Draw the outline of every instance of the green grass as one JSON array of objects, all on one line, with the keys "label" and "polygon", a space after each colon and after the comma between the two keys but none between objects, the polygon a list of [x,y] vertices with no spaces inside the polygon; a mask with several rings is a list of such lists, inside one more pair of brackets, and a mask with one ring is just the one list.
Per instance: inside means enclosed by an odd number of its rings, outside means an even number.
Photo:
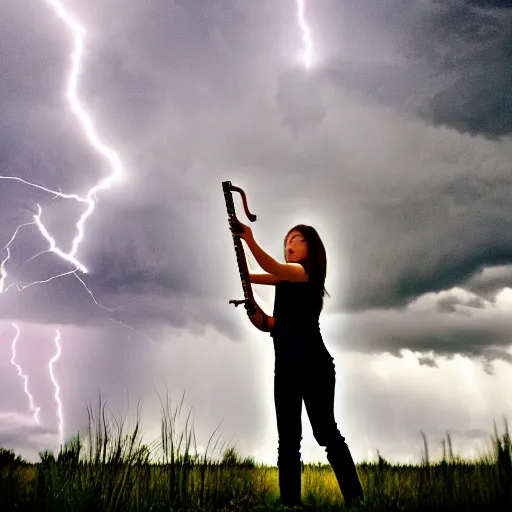
[{"label": "green grass", "polygon": [[[217,428],[211,437],[204,455],[198,455],[189,412],[183,431],[176,431],[176,421],[181,413],[183,398],[175,410],[171,411],[169,398],[162,402],[161,438],[152,443],[144,445],[141,434],[140,407],[137,406],[136,426],[128,433],[124,418],[120,421],[108,416],[101,396],[96,413],[88,406],[89,427],[82,437],[78,436],[62,447],[57,457],[48,451],[40,453],[41,462],[34,464],[25,463],[10,450],[0,449],[0,511],[134,511],[237,510],[260,511],[286,509],[280,505],[277,468],[255,464],[252,458],[242,459],[234,447],[221,444]],[[378,462],[359,464],[357,468],[365,492],[366,502],[359,511],[427,511],[436,510],[491,511],[512,510],[512,450],[506,420],[505,433],[500,436],[495,425],[491,442],[494,449],[477,460],[465,461],[452,455],[450,438],[448,434],[449,456],[433,463],[429,460],[427,439],[424,435],[424,458],[420,465],[391,465],[380,456]],[[318,464],[303,465],[303,503],[306,510],[344,510],[342,497],[330,466]]]}]

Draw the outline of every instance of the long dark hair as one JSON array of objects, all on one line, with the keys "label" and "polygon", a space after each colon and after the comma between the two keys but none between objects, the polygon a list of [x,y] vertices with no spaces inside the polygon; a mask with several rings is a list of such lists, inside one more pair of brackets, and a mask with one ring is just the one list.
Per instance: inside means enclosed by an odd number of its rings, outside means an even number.
[{"label": "long dark hair", "polygon": [[286,242],[291,232],[297,230],[306,239],[308,248],[308,255],[304,260],[300,262],[304,267],[309,277],[309,281],[313,284],[315,289],[319,291],[322,299],[322,309],[323,307],[323,300],[326,295],[331,297],[325,288],[325,282],[327,266],[327,261],[325,247],[320,237],[315,229],[311,226],[302,224],[298,224],[289,230],[284,240],[285,256],[286,261]]}]

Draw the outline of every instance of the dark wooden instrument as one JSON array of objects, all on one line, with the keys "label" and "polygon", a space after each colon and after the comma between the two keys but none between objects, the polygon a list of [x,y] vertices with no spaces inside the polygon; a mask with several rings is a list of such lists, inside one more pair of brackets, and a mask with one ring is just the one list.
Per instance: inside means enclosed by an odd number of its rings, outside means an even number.
[{"label": "dark wooden instrument", "polygon": [[[248,315],[253,315],[257,311],[249,276],[249,271],[241,238],[233,237],[234,246],[243,289],[244,296],[244,300],[231,300],[228,302],[234,304],[237,308],[239,304],[244,304]],[[252,222],[256,221],[257,217],[249,211],[245,192],[240,188],[232,185],[231,181],[223,181],[222,185],[229,219],[233,219],[239,222],[236,215],[232,192],[238,192],[241,196],[246,216]],[[236,230],[232,232],[236,235]]]}]

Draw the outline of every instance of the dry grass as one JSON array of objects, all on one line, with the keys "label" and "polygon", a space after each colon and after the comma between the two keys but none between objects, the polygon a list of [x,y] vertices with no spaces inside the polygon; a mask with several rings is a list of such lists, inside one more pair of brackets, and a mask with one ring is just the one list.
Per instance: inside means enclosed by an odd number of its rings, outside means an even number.
[{"label": "dry grass", "polygon": [[[26,464],[3,451],[0,455],[0,510],[111,511],[251,510],[256,511],[280,509],[277,468],[258,465],[250,458],[242,460],[233,447],[221,442],[217,427],[210,439],[205,454],[197,454],[195,438],[188,414],[184,429],[178,430],[176,424],[181,414],[183,398],[173,413],[168,396],[162,401],[161,438],[150,444],[143,444],[140,426],[140,408],[137,406],[137,422],[131,432],[126,433],[125,419],[108,418],[105,406],[100,400],[96,413],[88,406],[89,426],[84,436],[73,439],[55,456],[50,452],[41,452],[39,464]],[[434,463],[429,460],[427,440],[424,436],[424,461],[418,466],[390,465],[380,456],[378,463],[364,463],[357,466],[367,502],[360,510],[372,511],[489,510],[512,510],[512,453],[506,420],[505,433],[500,436],[495,425],[495,433],[491,438],[492,450],[476,461],[464,461],[451,453],[451,437],[447,438],[450,449],[449,457]],[[331,466],[304,465],[302,482],[304,508],[311,510],[343,510],[343,501]]]}]

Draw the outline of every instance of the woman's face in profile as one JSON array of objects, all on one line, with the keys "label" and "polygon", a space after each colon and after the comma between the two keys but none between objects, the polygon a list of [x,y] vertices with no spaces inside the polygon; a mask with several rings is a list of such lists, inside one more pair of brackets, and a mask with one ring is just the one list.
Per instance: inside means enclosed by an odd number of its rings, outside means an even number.
[{"label": "woman's face in profile", "polygon": [[301,261],[306,258],[308,253],[308,249],[307,242],[303,235],[299,231],[295,230],[288,235],[286,240],[285,247],[285,254],[287,263],[297,263]]}]

